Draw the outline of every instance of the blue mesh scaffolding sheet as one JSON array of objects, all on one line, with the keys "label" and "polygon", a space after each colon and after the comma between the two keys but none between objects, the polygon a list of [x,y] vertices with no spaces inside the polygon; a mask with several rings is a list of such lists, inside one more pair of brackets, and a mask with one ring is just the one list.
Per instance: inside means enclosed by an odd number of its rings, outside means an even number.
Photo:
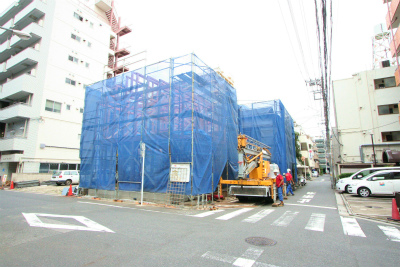
[{"label": "blue mesh scaffolding sheet", "polygon": [[80,187],[85,188],[108,190],[115,190],[116,180],[116,166],[118,157],[118,172],[119,190],[139,191],[142,174],[142,159],[140,151],[140,142],[145,143],[144,191],[165,193],[169,182],[170,166],[175,163],[191,163],[190,182],[185,185],[185,195],[195,195],[214,192],[223,172],[228,174],[229,179],[237,178],[238,160],[237,152],[238,112],[236,90],[226,81],[194,55],[194,54],[170,59],[87,86],[80,149],[81,164]]},{"label": "blue mesh scaffolding sheet", "polygon": [[291,117],[280,100],[269,101],[249,104],[239,106],[239,124],[240,132],[249,136],[270,146],[272,155],[271,162],[278,164],[281,173],[286,173],[287,169],[290,168],[296,181],[297,181],[297,171],[295,147],[295,138],[293,121]]}]

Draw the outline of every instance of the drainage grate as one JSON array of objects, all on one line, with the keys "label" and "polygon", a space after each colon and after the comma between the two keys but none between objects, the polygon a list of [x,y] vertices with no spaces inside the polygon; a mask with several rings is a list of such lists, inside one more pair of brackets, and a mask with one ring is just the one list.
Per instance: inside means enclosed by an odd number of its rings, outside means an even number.
[{"label": "drainage grate", "polygon": [[252,245],[259,246],[273,246],[277,244],[277,241],[263,237],[250,237],[245,239],[246,242]]},{"label": "drainage grate", "polygon": [[365,206],[368,208],[376,208],[380,209],[384,207],[372,206]]}]

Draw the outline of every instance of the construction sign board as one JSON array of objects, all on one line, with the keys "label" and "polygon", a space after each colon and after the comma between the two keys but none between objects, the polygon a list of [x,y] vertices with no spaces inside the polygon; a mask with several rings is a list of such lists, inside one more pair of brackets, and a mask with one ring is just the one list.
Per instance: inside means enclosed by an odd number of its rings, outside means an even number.
[{"label": "construction sign board", "polygon": [[177,163],[171,165],[170,178],[170,182],[189,182],[190,180],[190,163]]}]

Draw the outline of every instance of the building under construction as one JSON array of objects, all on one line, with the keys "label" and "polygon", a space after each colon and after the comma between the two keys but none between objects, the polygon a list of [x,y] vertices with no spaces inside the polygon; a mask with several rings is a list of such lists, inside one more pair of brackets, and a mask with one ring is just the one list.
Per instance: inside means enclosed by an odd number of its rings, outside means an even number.
[{"label": "building under construction", "polygon": [[[113,78],[101,81],[87,87],[81,139],[81,162],[80,187],[85,188],[108,190],[115,190],[118,179],[118,190],[137,191],[141,189],[142,173],[144,177],[144,191],[165,193],[169,184],[171,167],[180,164],[182,174],[185,178],[180,178],[183,193],[187,195],[195,195],[214,192],[222,175],[232,178],[236,176],[238,160],[237,151],[238,120],[236,91],[229,83],[194,55],[194,54],[162,61],[135,71],[127,72]],[[140,143],[145,143],[145,153],[143,158],[140,149]],[[144,173],[141,168],[144,164]]]},{"label": "building under construction", "polygon": [[280,101],[267,102],[238,107],[237,102],[236,91],[230,82],[205,64],[193,54],[170,59],[87,86],[81,140],[81,162],[80,187],[90,189],[132,191],[140,191],[142,178],[145,192],[160,193],[169,192],[173,185],[179,184],[179,188],[174,190],[189,196],[212,193],[216,190],[221,177],[230,180],[238,179],[238,135],[242,132],[271,146],[273,155],[272,162],[278,164],[280,168],[285,170],[295,162],[293,122]]}]

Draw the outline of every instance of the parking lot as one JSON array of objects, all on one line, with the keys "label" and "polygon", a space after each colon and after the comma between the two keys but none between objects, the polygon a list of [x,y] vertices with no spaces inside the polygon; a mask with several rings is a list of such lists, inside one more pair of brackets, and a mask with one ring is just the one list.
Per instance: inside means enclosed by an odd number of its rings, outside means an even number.
[{"label": "parking lot", "polygon": [[346,204],[349,211],[351,213],[354,215],[369,217],[377,219],[385,220],[392,215],[392,202],[393,196],[371,196],[367,198],[361,197],[357,195],[353,194],[349,194],[343,193],[341,195]]}]

